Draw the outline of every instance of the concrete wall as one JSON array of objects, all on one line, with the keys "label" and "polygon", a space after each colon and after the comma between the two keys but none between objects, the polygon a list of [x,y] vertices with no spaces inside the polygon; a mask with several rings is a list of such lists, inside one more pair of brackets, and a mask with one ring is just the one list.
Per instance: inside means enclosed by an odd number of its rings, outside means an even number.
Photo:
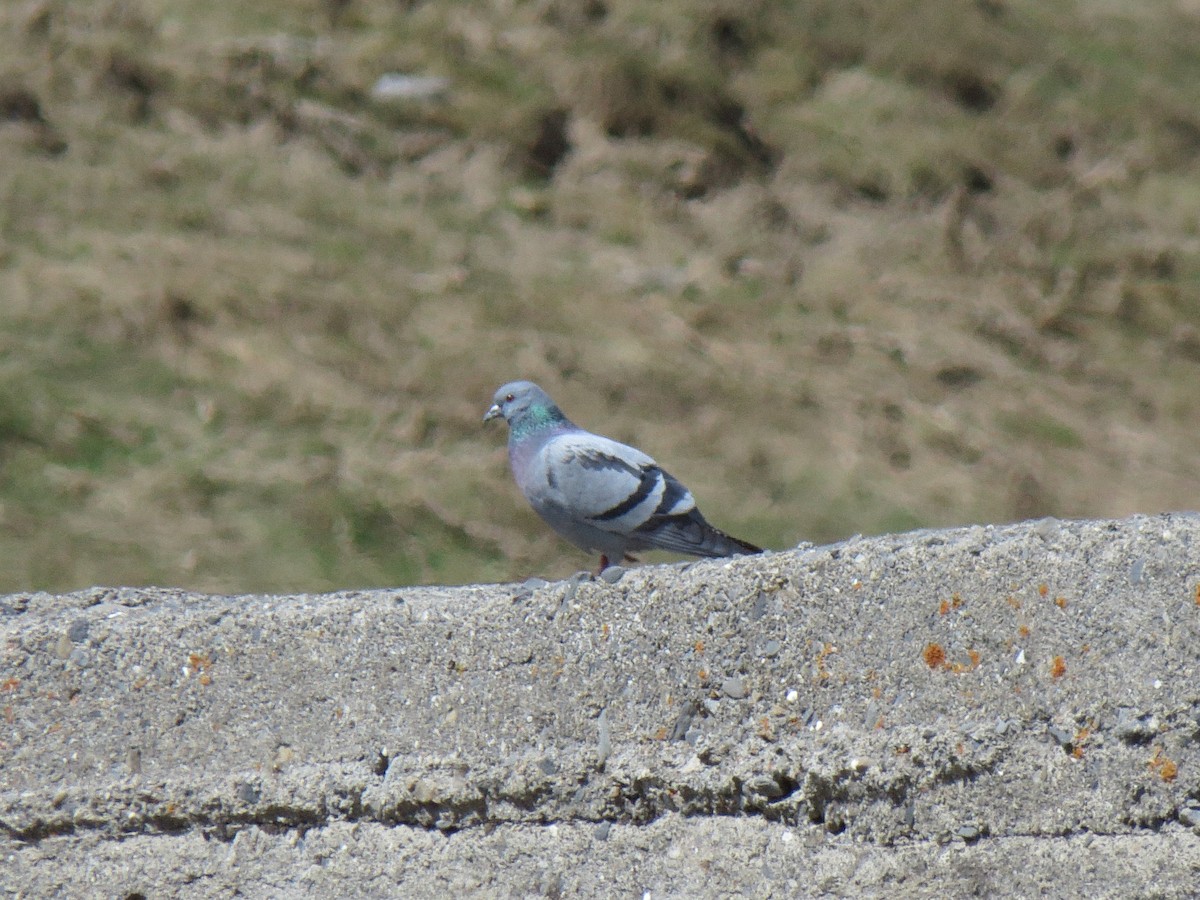
[{"label": "concrete wall", "polygon": [[0,890],[31,896],[191,897],[547,896],[1196,896],[1200,878],[1200,517],[1180,514],[1109,522],[1039,522],[889,536],[727,561],[633,569],[617,579],[285,596],[202,597],[173,590],[98,589],[62,596],[40,594],[0,597]]}]

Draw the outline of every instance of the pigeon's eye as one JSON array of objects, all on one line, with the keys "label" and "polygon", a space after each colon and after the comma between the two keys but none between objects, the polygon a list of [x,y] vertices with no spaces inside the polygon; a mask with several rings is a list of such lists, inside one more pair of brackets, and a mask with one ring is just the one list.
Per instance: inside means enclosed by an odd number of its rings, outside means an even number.
[{"label": "pigeon's eye", "polygon": [[510,402],[514,401],[515,397],[514,394],[510,393],[508,394],[507,394],[505,398],[505,402]]}]

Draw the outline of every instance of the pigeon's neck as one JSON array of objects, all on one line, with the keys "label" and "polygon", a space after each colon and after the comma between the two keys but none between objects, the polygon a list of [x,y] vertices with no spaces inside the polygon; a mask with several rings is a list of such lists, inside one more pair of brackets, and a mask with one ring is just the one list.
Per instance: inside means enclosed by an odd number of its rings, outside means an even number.
[{"label": "pigeon's neck", "polygon": [[519,482],[524,477],[531,462],[548,440],[557,435],[574,427],[556,407],[529,409],[518,421],[510,423],[510,431],[508,445],[510,465]]},{"label": "pigeon's neck", "polygon": [[571,427],[571,424],[557,407],[553,405],[531,407],[517,420],[510,423],[510,443],[522,442],[531,437],[537,437],[562,427]]}]

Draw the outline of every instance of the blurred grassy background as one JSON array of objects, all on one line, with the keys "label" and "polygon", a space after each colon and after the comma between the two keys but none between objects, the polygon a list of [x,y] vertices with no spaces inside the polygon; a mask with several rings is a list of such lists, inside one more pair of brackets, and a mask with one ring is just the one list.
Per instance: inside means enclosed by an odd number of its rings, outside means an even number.
[{"label": "blurred grassy background", "polygon": [[[222,591],[280,591],[563,575],[595,562],[555,538],[525,506],[507,474],[503,428],[479,424],[494,387],[517,376],[540,380],[578,423],[647,449],[693,489],[711,521],[771,547],[929,525],[1196,508],[1200,479],[1200,8],[1195,2],[1114,3],[1037,0],[642,2],[638,0],[263,0],[247,3],[170,0],[36,0],[0,5],[0,590],[156,583]],[[449,78],[444,96],[408,101],[374,98],[371,85],[389,71]]]}]

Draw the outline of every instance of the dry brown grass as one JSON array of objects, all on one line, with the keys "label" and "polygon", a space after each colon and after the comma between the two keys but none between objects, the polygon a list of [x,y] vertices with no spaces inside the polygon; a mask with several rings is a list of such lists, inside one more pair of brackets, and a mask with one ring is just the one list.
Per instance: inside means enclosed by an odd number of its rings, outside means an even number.
[{"label": "dry brown grass", "polygon": [[[1200,26],[1184,6],[1017,2],[658,4],[595,0],[524,3],[184,3],[177,0],[35,0],[0,8],[0,545],[3,589],[156,582],[222,590],[284,590],[563,574],[590,562],[549,534],[522,503],[505,470],[502,432],[478,423],[495,385],[517,376],[539,379],[578,422],[648,449],[693,488],[715,523],[771,547],[909,527],[1044,516],[1112,515],[1197,505],[1200,352]],[[445,100],[398,106],[371,101],[369,87],[388,70],[448,75],[454,83]]]}]

